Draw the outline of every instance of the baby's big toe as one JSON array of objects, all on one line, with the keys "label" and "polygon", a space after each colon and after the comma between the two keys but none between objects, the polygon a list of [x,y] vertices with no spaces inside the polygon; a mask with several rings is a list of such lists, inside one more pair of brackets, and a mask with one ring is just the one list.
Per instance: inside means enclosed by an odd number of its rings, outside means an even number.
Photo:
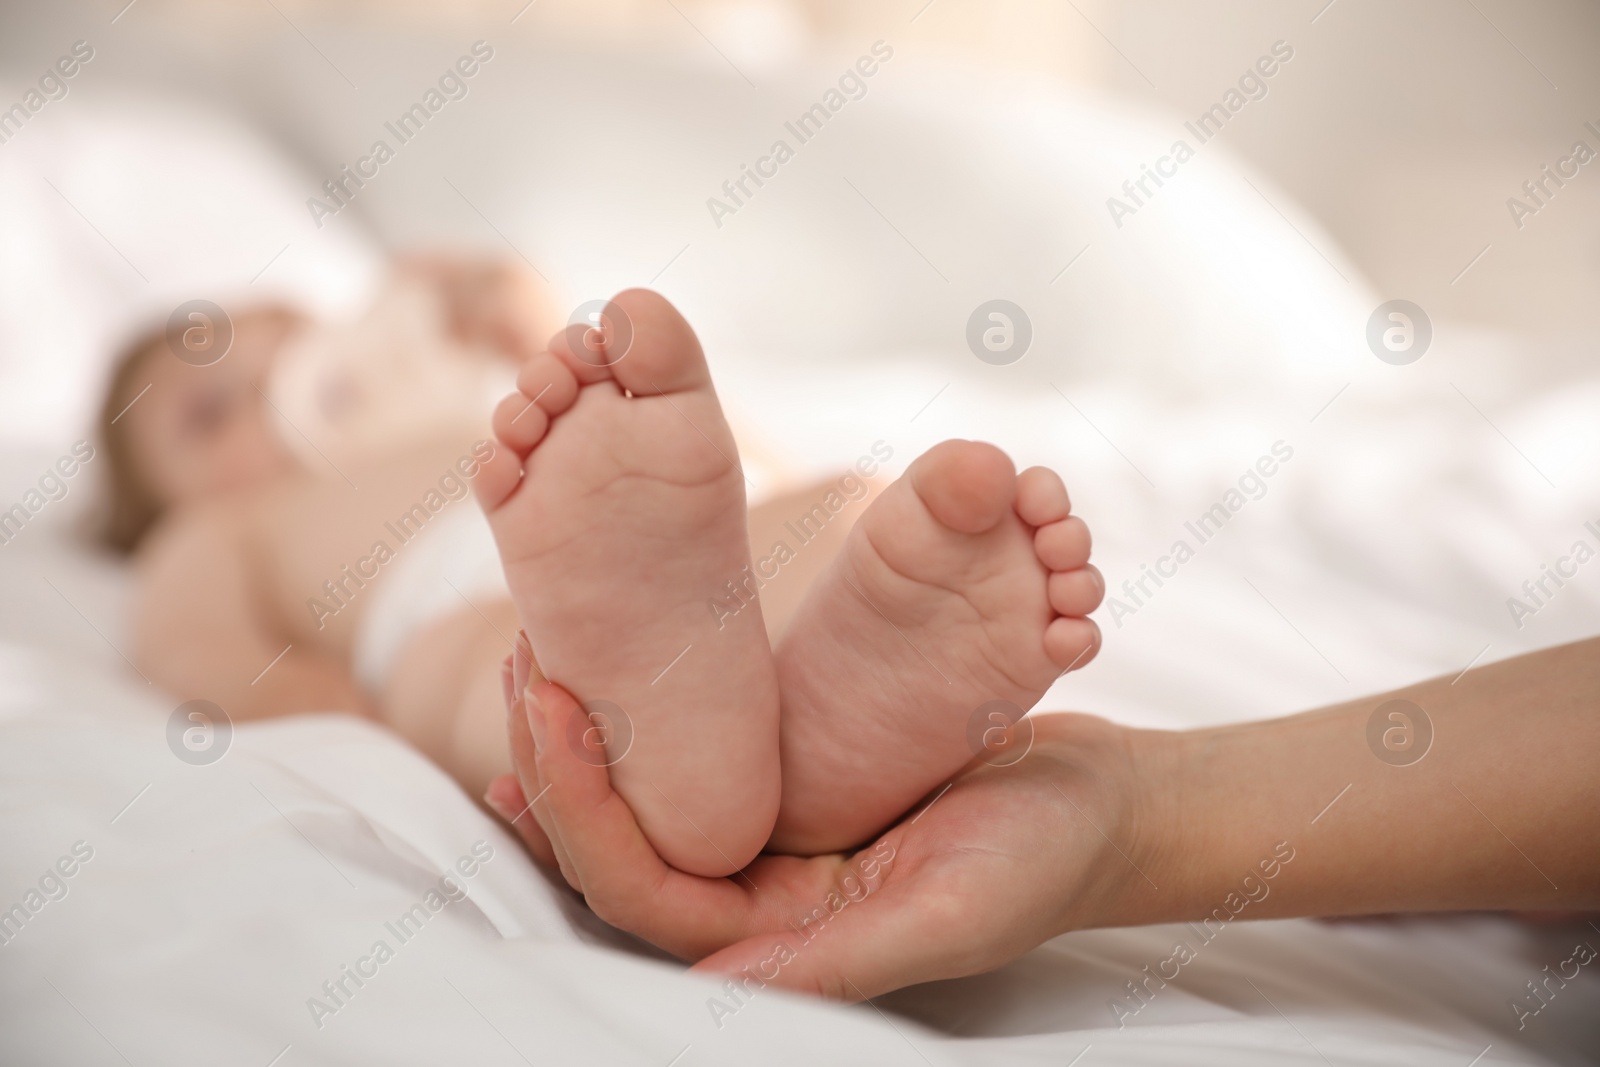
[{"label": "baby's big toe", "polygon": [[702,349],[693,330],[678,310],[660,294],[646,289],[630,289],[619,293],[609,302],[605,314],[614,318],[614,329],[629,336],[617,339],[615,352],[608,346],[607,355],[612,361],[612,374],[621,386],[637,395],[652,395],[711,388],[711,377]]},{"label": "baby's big toe", "polygon": [[991,444],[951,439],[936,445],[912,464],[908,472],[910,483],[933,517],[944,526],[962,533],[977,534],[991,529],[1003,518],[1015,499],[1016,479],[1014,465],[1004,452]]}]

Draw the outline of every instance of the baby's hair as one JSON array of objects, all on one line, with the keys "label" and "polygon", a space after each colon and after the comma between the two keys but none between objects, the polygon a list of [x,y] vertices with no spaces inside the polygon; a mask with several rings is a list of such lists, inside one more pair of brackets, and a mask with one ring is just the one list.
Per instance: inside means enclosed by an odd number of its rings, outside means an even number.
[{"label": "baby's hair", "polygon": [[165,330],[158,327],[141,333],[125,346],[114,365],[96,422],[101,454],[105,457],[106,492],[98,512],[92,520],[92,534],[102,546],[121,555],[131,554],[162,515],[164,505],[139,470],[125,423],[118,423],[137,393],[137,382],[141,366],[165,344]]},{"label": "baby's hair", "polygon": [[[165,512],[167,506],[141,468],[130,430],[129,408],[145,385],[144,373],[151,359],[170,353],[164,325],[144,330],[125,346],[114,364],[96,422],[99,449],[105,458],[106,492],[97,513],[91,518],[90,534],[98,544],[120,555],[131,555]],[[236,323],[255,316],[281,317],[294,322],[303,321],[300,313],[288,305],[269,303],[249,309],[236,316]]]}]

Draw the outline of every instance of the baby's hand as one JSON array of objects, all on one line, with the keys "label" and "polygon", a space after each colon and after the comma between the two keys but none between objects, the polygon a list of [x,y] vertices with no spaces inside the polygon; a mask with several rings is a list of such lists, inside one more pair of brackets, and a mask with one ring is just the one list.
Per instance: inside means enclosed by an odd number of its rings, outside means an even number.
[{"label": "baby's hand", "polygon": [[396,265],[401,274],[422,280],[438,289],[447,327],[452,337],[470,348],[492,349],[518,361],[544,350],[546,340],[560,325],[551,286],[535,268],[488,258],[467,258],[449,253],[433,252],[402,256]]}]

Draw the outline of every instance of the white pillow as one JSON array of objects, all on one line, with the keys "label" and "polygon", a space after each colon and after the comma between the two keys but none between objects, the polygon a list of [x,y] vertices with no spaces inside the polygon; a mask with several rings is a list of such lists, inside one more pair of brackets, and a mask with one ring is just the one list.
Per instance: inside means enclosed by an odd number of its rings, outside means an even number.
[{"label": "white pillow", "polygon": [[234,121],[189,103],[135,97],[109,101],[83,93],[36,116],[3,146],[7,161],[0,176],[0,368],[0,436],[54,447],[84,435],[93,417],[108,364],[132,333],[159,324],[183,301],[205,297],[227,307],[237,301],[281,298],[319,312],[340,311],[363,301],[380,261],[372,244],[350,226],[313,228],[304,206],[305,191],[315,185],[278,150]]}]

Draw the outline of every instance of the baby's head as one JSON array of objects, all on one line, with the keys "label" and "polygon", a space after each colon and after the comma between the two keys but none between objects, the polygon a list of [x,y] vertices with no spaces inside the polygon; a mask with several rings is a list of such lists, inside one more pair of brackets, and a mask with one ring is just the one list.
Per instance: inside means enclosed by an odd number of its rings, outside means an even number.
[{"label": "baby's head", "polygon": [[120,552],[131,552],[168,508],[270,479],[291,469],[296,462],[272,424],[273,414],[264,396],[268,369],[288,338],[304,324],[300,316],[286,307],[264,306],[233,316],[233,343],[220,362],[197,367],[176,357],[168,347],[165,330],[151,331],[128,347],[113,371],[97,423],[109,474],[109,497],[99,532],[104,544]]}]

